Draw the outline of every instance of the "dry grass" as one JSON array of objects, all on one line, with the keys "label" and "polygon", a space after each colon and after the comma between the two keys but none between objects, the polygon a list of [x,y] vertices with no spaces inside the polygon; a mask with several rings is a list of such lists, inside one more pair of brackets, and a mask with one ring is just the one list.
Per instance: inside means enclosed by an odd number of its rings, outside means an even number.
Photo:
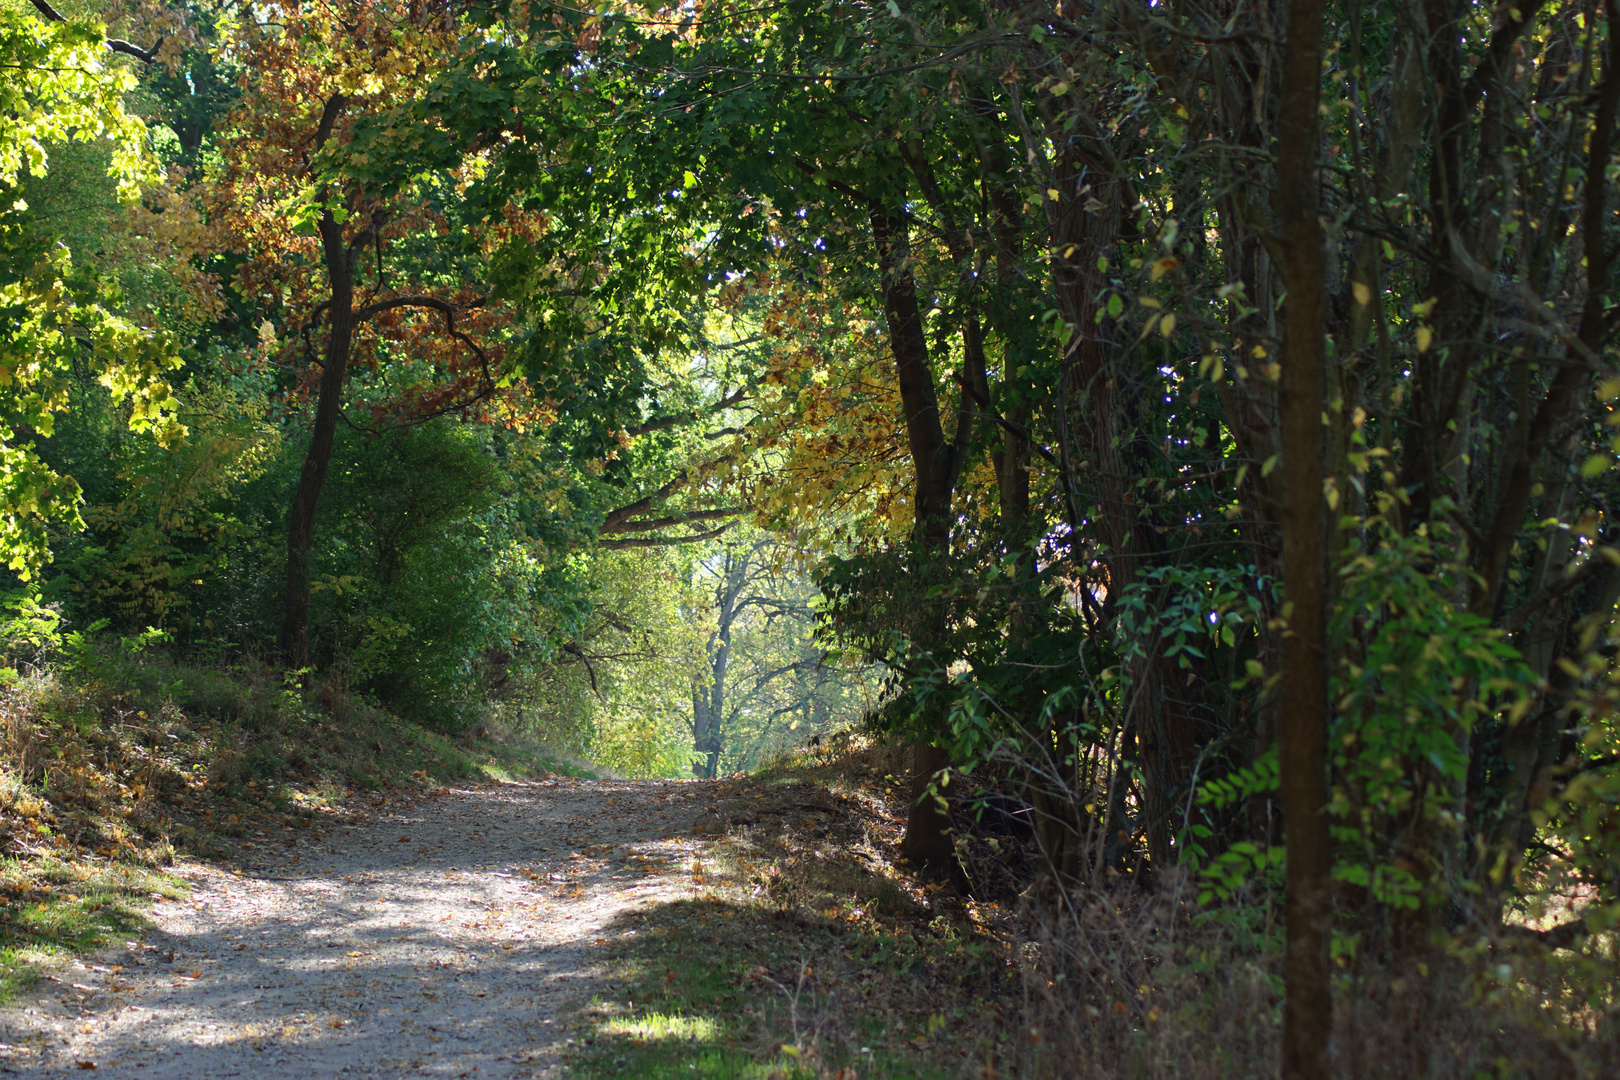
[{"label": "dry grass", "polygon": [[[625,952],[626,969],[655,974],[700,965],[711,991],[670,990],[696,983],[646,978],[631,994],[651,1012],[718,1018],[715,1038],[682,1054],[733,1046],[737,1057],[713,1075],[791,1075],[771,1051],[779,1042],[799,1047],[791,1065],[808,1075],[909,1076],[1212,1080],[1275,1075],[1281,1053],[1281,938],[1279,897],[1256,894],[1232,903],[1198,905],[1194,882],[1161,870],[1150,892],[1119,876],[1064,894],[1036,882],[1034,853],[1014,839],[981,836],[958,814],[958,846],[979,900],[966,899],[914,881],[897,857],[904,805],[903,759],[892,750],[856,739],[829,752],[796,754],[745,780],[730,780],[699,829],[713,840],[702,901],[651,917],[653,934]],[[1600,934],[1574,953],[1525,940],[1451,939],[1425,959],[1357,955],[1357,941],[1341,939],[1333,1062],[1335,1075],[1348,1079],[1620,1076],[1614,937]],[[692,1061],[666,1048],[647,1060],[646,1076]],[[622,1055],[622,1045],[609,1038],[598,1045]]]}]

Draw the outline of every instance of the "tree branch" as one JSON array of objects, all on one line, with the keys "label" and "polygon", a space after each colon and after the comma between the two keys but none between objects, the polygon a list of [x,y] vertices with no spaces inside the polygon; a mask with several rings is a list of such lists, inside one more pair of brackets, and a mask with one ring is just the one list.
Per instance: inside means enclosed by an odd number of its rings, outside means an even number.
[{"label": "tree branch", "polygon": [[[127,41],[120,39],[106,39],[105,43],[109,50],[130,56],[146,64],[154,64],[157,60],[157,54],[165,39],[161,37],[148,49],[143,49]],[[48,22],[65,23],[70,21],[59,12],[46,0],[30,0],[33,5]]]},{"label": "tree branch", "polygon": [[696,410],[664,417],[625,429],[626,436],[630,438],[690,422],[732,406],[745,398],[747,394],[746,388],[739,389],[702,410]]},{"label": "tree branch", "polygon": [[665,546],[704,541],[720,537],[736,523],[729,522],[719,528],[706,532],[673,537],[640,537],[604,540],[600,542],[603,548],[609,550],[619,550],[635,548]]},{"label": "tree branch", "polygon": [[1594,551],[1579,566],[1575,567],[1559,581],[1545,587],[1529,598],[1509,615],[1503,622],[1503,629],[1510,633],[1516,633],[1528,624],[1529,620],[1554,600],[1583,583],[1608,564],[1609,557],[1615,553],[1615,549],[1603,547]]},{"label": "tree branch", "polygon": [[1583,918],[1544,930],[1538,930],[1527,926],[1511,925],[1501,927],[1501,936],[1509,940],[1533,941],[1554,949],[1573,949],[1578,941],[1591,935],[1591,931]]},{"label": "tree branch", "polygon": [[[366,305],[354,313],[354,321],[357,325],[381,313],[402,307],[419,307],[438,311],[444,314],[447,324],[447,333],[470,348],[477,356],[487,381],[489,377],[489,363],[487,354],[470,336],[456,329],[455,318],[458,310],[456,306],[437,298],[417,295],[407,295]],[[464,306],[469,309],[481,307],[485,301],[479,300]],[[323,116],[323,128],[327,124]]]},{"label": "tree branch", "polygon": [[726,507],[678,514],[656,519],[622,521],[611,530],[612,534],[647,532],[689,522],[716,520],[737,515],[746,511],[748,507]]},{"label": "tree branch", "polygon": [[599,532],[604,535],[622,531],[620,527],[631,518],[652,508],[655,503],[667,497],[687,482],[688,474],[683,470],[674,478],[652,494],[609,512],[604,518]]},{"label": "tree branch", "polygon": [[1027,429],[1006,419],[996,412],[989,401],[983,397],[957,374],[953,377],[960,387],[974,399],[985,411],[988,416],[1012,435],[1026,442],[1033,451],[1054,467],[1062,468],[1058,459],[1038,443]]},{"label": "tree branch", "polygon": [[337,118],[349,101],[343,93],[335,93],[324,103],[314,142],[317,151],[323,148],[330,135]]},{"label": "tree branch", "polygon": [[805,74],[790,72],[762,72],[755,69],[714,66],[699,68],[693,73],[749,75],[759,79],[771,79],[817,83],[834,82],[860,82],[883,78],[938,66],[964,54],[988,47],[1020,44],[1028,40],[1021,34],[1004,34],[1000,35],[982,35],[969,38],[937,56],[910,64],[857,75],[817,74]]}]

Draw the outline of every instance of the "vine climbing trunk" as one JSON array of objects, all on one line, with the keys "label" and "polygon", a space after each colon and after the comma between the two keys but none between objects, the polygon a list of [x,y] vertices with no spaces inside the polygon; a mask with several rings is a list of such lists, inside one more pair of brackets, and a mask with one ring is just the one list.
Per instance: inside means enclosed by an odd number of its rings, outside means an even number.
[{"label": "vine climbing trunk", "polygon": [[1318,114],[1322,68],[1323,0],[1289,0],[1278,117],[1276,210],[1286,259],[1287,297],[1280,395],[1283,561],[1286,626],[1283,637],[1279,713],[1281,793],[1286,833],[1286,958],[1282,1075],[1285,1080],[1314,1080],[1327,1077],[1331,1011],[1329,944],[1331,911],[1330,858],[1325,771],[1328,715],[1326,528],[1323,487],[1326,286],[1324,236],[1319,217]]}]

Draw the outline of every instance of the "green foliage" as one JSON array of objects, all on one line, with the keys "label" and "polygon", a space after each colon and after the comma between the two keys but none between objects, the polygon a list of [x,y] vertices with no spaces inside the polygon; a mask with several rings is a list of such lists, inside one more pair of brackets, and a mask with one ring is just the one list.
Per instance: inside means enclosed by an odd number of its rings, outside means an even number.
[{"label": "green foliage", "polygon": [[507,513],[499,505],[503,481],[497,464],[475,430],[440,421],[371,435],[348,431],[341,439],[322,500],[312,599],[313,648],[322,665],[412,718],[455,730],[474,719],[480,662],[488,650],[506,649],[525,632],[536,574]]},{"label": "green foliage", "polygon": [[1262,630],[1267,600],[1278,597],[1278,585],[1251,566],[1163,566],[1150,569],[1124,591],[1115,607],[1122,660],[1140,662],[1153,653],[1177,660],[1178,668],[1191,669],[1196,661],[1208,660],[1219,647],[1251,654],[1255,634]]},{"label": "green foliage", "polygon": [[87,489],[86,536],[68,546],[64,567],[73,580],[78,609],[88,617],[105,616],[127,626],[156,625],[204,636],[216,626],[216,613],[208,610],[219,597],[220,579],[259,530],[244,497],[273,464],[281,434],[263,419],[264,399],[223,385],[195,380],[177,395],[178,416],[189,430],[184,441],[168,447],[144,432],[119,436],[117,423],[107,423],[111,403],[92,389],[79,395],[74,417],[64,427],[65,446],[51,448],[66,461],[79,460],[99,449],[105,453],[110,474]]},{"label": "green foliage", "polygon": [[112,148],[110,168],[124,198],[132,198],[152,175],[142,121],[124,108],[123,95],[135,84],[131,73],[110,61],[100,26],[87,22],[49,23],[10,4],[0,9],[0,64],[8,73],[0,85],[0,200],[10,204],[0,208],[0,455],[0,559],[26,581],[50,558],[50,529],[79,527],[78,484],[44,464],[33,439],[51,436],[56,416],[69,406],[69,371],[88,353],[99,367],[98,381],[118,400],[128,400],[128,424],[168,442],[181,435],[166,375],[180,363],[173,342],[112,313],[102,303],[93,282],[75,270],[69,251],[29,224],[26,203],[13,198],[25,168],[36,179],[47,175],[50,142],[109,140]]},{"label": "green foliage", "polygon": [[1341,852],[1336,878],[1367,888],[1379,902],[1412,909],[1425,899],[1445,903],[1452,883],[1443,880],[1449,859],[1445,848],[1469,841],[1459,830],[1468,775],[1470,734],[1488,717],[1519,724],[1532,700],[1535,678],[1503,631],[1458,604],[1463,570],[1447,559],[1453,547],[1447,527],[1422,528],[1403,538],[1375,519],[1365,523],[1370,543],[1346,563],[1329,633],[1339,662],[1331,683],[1336,715],[1329,735],[1334,768],[1330,807]]},{"label": "green foliage", "polygon": [[573,746],[603,768],[628,776],[675,776],[689,773],[692,757],[690,718],[692,679],[705,665],[701,629],[689,616],[692,604],[680,559],[655,550],[598,553],[591,559],[587,573],[593,614],[535,678],[537,735],[572,733]]},{"label": "green foliage", "polygon": [[26,662],[37,668],[42,664],[46,656],[62,644],[62,618],[58,607],[45,603],[38,584],[26,584],[16,589],[0,592],[0,607],[5,613],[0,619],[0,657],[11,680],[16,679],[16,664]]},{"label": "green foliage", "polygon": [[[1458,567],[1446,565],[1446,544],[1431,539],[1428,528],[1401,538],[1378,519],[1363,523],[1375,545],[1346,563],[1330,626],[1334,647],[1341,660],[1332,683],[1336,715],[1332,726],[1331,812],[1336,850],[1333,879],[1365,890],[1378,903],[1414,911],[1426,900],[1445,903],[1453,883],[1444,879],[1450,857],[1435,842],[1461,849],[1471,839],[1456,833],[1467,775],[1469,736],[1486,717],[1513,724],[1521,721],[1533,690],[1533,677],[1502,631],[1456,604]],[[1209,862],[1202,843],[1215,835],[1207,824],[1192,824],[1192,854],[1206,881],[1199,902],[1232,900],[1254,871],[1276,871],[1283,849],[1239,840]],[[1199,785],[1198,803],[1219,810],[1274,793],[1280,784],[1275,746],[1250,765]]]}]

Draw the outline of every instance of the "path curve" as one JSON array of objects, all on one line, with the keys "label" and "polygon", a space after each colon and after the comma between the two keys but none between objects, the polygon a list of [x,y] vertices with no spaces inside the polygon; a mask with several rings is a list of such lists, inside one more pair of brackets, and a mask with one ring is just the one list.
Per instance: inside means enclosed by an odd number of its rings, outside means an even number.
[{"label": "path curve", "polygon": [[709,792],[690,781],[576,781],[561,779],[450,789],[393,801],[240,872],[196,862],[178,868],[195,888],[189,901],[154,901],[155,932],[98,963],[79,963],[53,974],[29,1000],[0,1012],[0,1070],[37,1075],[215,1078],[244,1076],[272,1080],[378,1076],[503,1078],[560,1076],[570,1008],[596,990],[593,962],[610,925],[631,909],[688,895],[676,871],[696,852],[690,828]]}]

